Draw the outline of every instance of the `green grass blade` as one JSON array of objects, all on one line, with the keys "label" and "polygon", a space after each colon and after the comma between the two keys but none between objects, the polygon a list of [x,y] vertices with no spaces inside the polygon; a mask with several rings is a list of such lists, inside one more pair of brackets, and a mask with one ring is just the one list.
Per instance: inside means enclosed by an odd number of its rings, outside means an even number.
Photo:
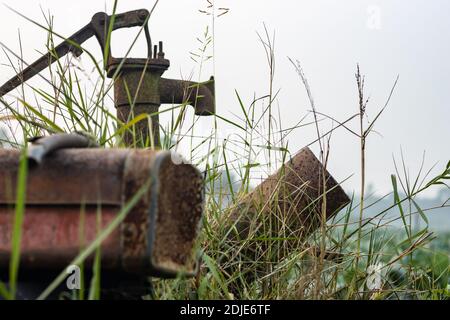
[{"label": "green grass blade", "polygon": [[391,177],[391,179],[394,191],[394,201],[397,206],[399,209],[399,210],[404,227],[407,234],[408,238],[412,238],[411,237],[408,226],[406,220],[404,212],[400,199],[398,191],[396,176],[392,174]]},{"label": "green grass blade", "polygon": [[246,111],[243,103],[239,94],[237,90],[235,90],[235,93],[239,102],[242,112],[243,112],[247,122],[248,126],[252,129],[252,125],[248,117],[248,115]]},{"label": "green grass blade", "polygon": [[50,127],[54,130],[58,132],[64,132],[64,130],[55,123],[52,121],[47,117],[23,100],[19,99],[20,102],[29,110],[33,113],[40,119]]},{"label": "green grass blade", "polygon": [[[99,300],[100,298],[100,292],[101,286],[100,288],[101,282],[100,283],[101,275],[101,246],[98,246],[96,250],[94,259],[93,268],[93,276],[91,280],[91,283],[89,293],[89,300]],[[101,208],[100,205],[97,211],[97,228],[99,234],[101,230]]]},{"label": "green grass blade", "polygon": [[214,279],[216,280],[223,291],[225,293],[226,297],[230,297],[228,289],[224,279],[222,275],[219,271],[214,260],[206,254],[203,254],[203,259],[211,273],[212,273]]},{"label": "green grass blade", "polygon": [[113,30],[114,22],[115,24],[116,12],[118,0],[115,0],[113,6],[113,10],[108,28],[107,36],[106,37],[103,55],[104,59],[104,68],[106,71],[109,57],[110,49],[111,35]]},{"label": "green grass blade", "polygon": [[28,167],[27,151],[25,147],[22,151],[20,159],[16,195],[16,199],[14,221],[12,239],[12,248],[10,261],[9,278],[10,296],[13,300],[16,294],[17,282],[20,259],[20,249],[22,233],[22,228],[25,210],[26,192],[26,187]]},{"label": "green grass blade", "polygon": [[4,283],[0,281],[0,297],[1,295],[4,299],[11,300],[13,299],[11,295],[11,294],[8,289]]},{"label": "green grass blade", "polygon": [[428,226],[429,222],[428,219],[423,211],[417,203],[412,199],[411,199],[413,203],[421,217],[426,223]]}]

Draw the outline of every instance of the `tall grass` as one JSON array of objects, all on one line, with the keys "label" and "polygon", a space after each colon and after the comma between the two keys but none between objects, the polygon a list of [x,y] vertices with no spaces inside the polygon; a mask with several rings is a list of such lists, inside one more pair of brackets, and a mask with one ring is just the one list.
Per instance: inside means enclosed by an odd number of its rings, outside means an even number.
[{"label": "tall grass", "polygon": [[18,180],[16,194],[16,202],[13,227],[12,232],[12,238],[11,245],[12,243],[9,271],[9,287],[10,289],[8,298],[12,299],[16,297],[18,275],[20,259],[20,248],[25,208],[25,199],[27,176],[28,168],[26,154],[26,148],[24,148],[20,159]]},{"label": "tall grass", "polygon": [[[364,186],[365,139],[386,107],[387,103],[366,129],[362,123],[367,101],[363,96],[364,83],[357,67],[357,87],[360,100],[358,113],[341,122],[317,110],[308,82],[299,64],[292,61],[310,100],[313,118],[302,117],[294,127],[284,129],[274,102],[279,94],[274,86],[275,64],[274,37],[264,26],[264,33],[260,38],[268,64],[268,92],[247,102],[235,90],[236,100],[242,114],[231,117],[224,115],[221,109],[212,119],[212,132],[205,134],[196,127],[197,119],[185,121],[189,111],[185,104],[161,108],[160,113],[169,112],[171,120],[167,126],[162,126],[162,148],[183,151],[189,161],[203,170],[205,175],[206,200],[202,232],[197,244],[202,253],[200,260],[200,271],[194,279],[149,279],[154,287],[154,299],[352,299],[448,299],[449,268],[449,253],[436,246],[436,236],[426,228],[419,230],[411,229],[411,217],[418,214],[427,224],[426,213],[433,208],[421,208],[415,198],[426,190],[433,188],[448,188],[446,182],[450,177],[450,161],[439,175],[431,178],[420,170],[414,181],[399,174],[399,169],[392,177],[394,203],[375,215],[367,216],[365,212],[379,200],[367,204]],[[259,226],[258,232],[249,233],[248,238],[230,241],[230,235],[235,231],[237,221],[230,220],[230,214],[239,208],[240,201],[255,187],[254,177],[281,168],[293,153],[289,149],[288,141],[291,133],[306,126],[314,126],[318,138],[304,145],[319,144],[321,161],[326,168],[331,147],[329,138],[335,130],[349,130],[360,139],[362,180],[358,198],[355,193],[350,204],[328,222],[325,217],[326,201],[323,201],[322,222],[319,229],[306,239],[295,238],[283,216],[287,208],[278,208],[269,214],[262,214],[262,210],[255,215],[253,222]],[[127,124],[119,122],[112,108],[111,85],[94,54],[87,52],[83,59],[89,59],[95,67],[93,73],[75,66],[72,59],[61,60],[50,67],[49,89],[31,87],[10,98],[1,98],[0,120],[10,129],[10,144],[17,148],[25,147],[27,139],[56,132],[84,131],[96,139],[101,146],[106,148],[123,146],[120,138],[126,130],[133,132],[135,124],[141,121],[151,121],[151,113],[132,118]],[[83,245],[72,263],[81,265],[88,256],[95,254],[94,273],[90,288],[84,288],[89,299],[99,299],[101,284],[101,266],[99,246],[109,233],[116,228],[145,190],[138,193],[121,211],[115,220],[91,243]],[[9,285],[0,282],[0,296],[14,299],[20,253],[20,226],[23,218],[26,171],[24,166],[20,171],[15,216]],[[213,61],[214,26],[217,16],[229,12],[220,7],[218,12],[211,0],[203,12],[212,16],[211,25],[200,38],[200,47],[191,54],[198,67],[198,79],[202,79],[203,64]],[[51,17],[46,17],[46,25],[32,22],[49,33],[48,49],[54,52],[54,37],[61,38],[53,30]],[[65,274],[64,269],[38,298],[45,299],[64,280]],[[21,55],[3,46],[13,67],[15,58],[23,62]],[[352,132],[347,125],[358,118],[361,124],[359,133]],[[333,121],[333,129],[323,133],[320,125],[325,121]],[[245,256],[246,249],[256,245],[258,249],[257,256]],[[224,137],[222,128],[226,125],[233,128],[233,132]],[[380,283],[375,287],[370,283],[374,276],[380,276]],[[154,148],[152,141],[145,141],[137,146]],[[391,223],[401,220],[403,229],[394,228]],[[81,81],[86,73],[96,81]],[[84,299],[85,293],[70,296],[74,299]],[[406,211],[403,207],[405,203],[411,204]],[[25,139],[15,139],[22,133]]]}]

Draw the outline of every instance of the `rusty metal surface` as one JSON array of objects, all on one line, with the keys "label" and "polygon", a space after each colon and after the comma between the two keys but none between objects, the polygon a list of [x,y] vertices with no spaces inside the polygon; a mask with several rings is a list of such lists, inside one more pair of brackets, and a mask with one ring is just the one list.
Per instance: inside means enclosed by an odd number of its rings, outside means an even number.
[{"label": "rusty metal surface", "polygon": [[214,79],[212,76],[210,80],[204,83],[198,83],[190,81],[177,80],[161,78],[159,85],[160,103],[179,104],[186,103],[194,107],[196,115],[211,115],[215,114],[215,84]]},{"label": "rusty metal surface", "polygon": [[107,66],[107,76],[111,78],[116,75],[122,71],[128,72],[135,71],[139,72],[139,78],[145,72],[159,73],[160,75],[170,67],[170,61],[161,57],[165,54],[160,55],[158,51],[158,55],[153,58],[111,58]]},{"label": "rusty metal surface", "polygon": [[[271,252],[276,252],[271,257],[275,261],[267,261],[255,270],[245,275],[249,281],[255,277],[255,272],[261,276],[270,273],[270,264],[279,262],[294,250],[304,247],[306,237],[319,228],[324,220],[328,220],[333,216],[350,201],[348,197],[340,186],[330,174],[323,168],[322,164],[308,148],[304,148],[274,174],[270,176],[240,201],[238,205],[230,210],[229,215],[230,224],[234,224],[233,230],[228,237],[228,246],[236,245],[240,248],[236,253],[236,259],[243,261],[260,261],[270,247]],[[276,239],[284,238],[275,244],[269,240],[251,241],[262,237],[267,238],[269,234]],[[325,193],[326,203],[325,218],[322,214],[322,209],[324,190],[323,177],[325,177]],[[233,274],[234,265],[225,263],[224,267],[229,274]],[[240,246],[243,240],[247,243],[244,247]]]},{"label": "rusty metal surface", "polygon": [[[322,164],[315,156],[309,148],[303,148],[277,172],[270,176],[259,185],[247,196],[240,203],[233,215],[237,220],[243,218],[239,228],[244,236],[250,231],[249,221],[257,215],[272,214],[278,214],[283,221],[288,226],[292,236],[303,238],[310,234],[320,226],[322,219],[322,207],[324,190],[323,179],[323,174],[325,174],[326,215],[325,220],[327,220],[337,213],[342,207],[349,203],[350,199],[332,176],[323,168]],[[249,217],[241,214],[246,213]]]},{"label": "rusty metal surface", "polygon": [[[198,170],[187,164],[174,165],[170,153],[160,153],[149,161],[140,161],[146,156],[145,151],[135,151],[127,160],[125,167],[125,197],[129,200],[146,180],[139,172],[151,169],[152,175],[151,193],[139,201],[132,213],[127,216],[122,226],[122,256],[126,269],[139,273],[146,269],[151,270],[152,274],[164,277],[173,276],[173,270],[183,270],[184,275],[193,275],[196,271],[196,262],[191,252],[199,232],[199,228],[203,210],[203,180]],[[135,170],[136,166],[140,166],[140,170]],[[151,207],[150,214],[147,213]]]},{"label": "rusty metal surface", "polygon": [[[150,13],[145,8],[114,15],[114,22],[112,26],[113,31],[118,29],[125,28],[136,27],[140,26],[144,27],[144,31],[147,43],[147,58],[151,58],[152,54],[152,43],[148,27],[148,21]],[[106,40],[108,33],[108,29],[112,21],[113,17],[103,12],[98,12],[92,18],[90,24],[103,52],[105,52]],[[108,60],[106,63],[107,67],[114,59],[111,50],[111,44],[108,48]]]},{"label": "rusty metal surface", "polygon": [[[148,261],[150,258],[147,254],[147,249],[149,245],[148,231],[150,227],[150,193],[142,197],[133,209],[127,216],[121,226],[122,237],[121,248],[124,266],[128,270],[132,270],[139,273],[143,271],[143,269],[148,268]],[[127,159],[124,165],[124,200],[127,201],[131,199],[148,180],[150,178],[149,174],[153,168],[155,157],[148,159],[148,151],[142,150],[135,150]],[[147,175],[143,175],[142,172],[147,172]],[[154,190],[149,191],[154,193]]]},{"label": "rusty metal surface", "polygon": [[[203,204],[203,187],[200,173],[193,166],[186,164],[177,165],[172,162],[170,153],[147,150],[112,149],[68,149],[55,151],[38,166],[29,168],[22,246],[23,267],[51,269],[59,268],[72,260],[80,250],[80,231],[85,234],[84,243],[94,240],[97,230],[95,221],[98,207],[101,208],[103,226],[112,221],[125,203],[147,182],[152,181],[149,189],[127,216],[118,229],[113,232],[102,245],[102,268],[139,274],[173,277],[180,272],[191,274],[195,271],[193,247],[198,234]],[[15,186],[20,154],[17,150],[0,149],[0,248],[0,268],[7,266],[10,252]],[[86,223],[81,223],[81,212]]]},{"label": "rusty metal surface", "polygon": [[[155,159],[155,166],[158,170],[153,170],[153,178],[151,203],[156,209],[151,216],[150,225],[154,228],[149,234],[151,240],[149,248],[151,259],[151,268],[158,274],[162,276],[170,275],[170,269],[183,269],[184,275],[193,275],[197,272],[196,257],[189,253],[194,245],[200,230],[202,214],[204,205],[204,190],[203,179],[199,171],[189,164],[179,164],[174,167],[171,157],[167,156]],[[158,271],[154,268],[158,266]]]},{"label": "rusty metal surface", "polygon": [[[28,204],[47,205],[94,204],[98,203],[116,205],[122,205],[122,184],[123,166],[126,158],[130,151],[125,149],[69,149],[56,152],[37,167],[29,167],[26,200]],[[0,203],[14,204],[15,200],[16,179],[19,163],[20,151],[11,149],[0,149]]]},{"label": "rusty metal surface", "polygon": [[157,114],[159,110],[159,105],[149,104],[136,104],[133,108],[129,105],[124,105],[118,108],[117,109],[117,118],[124,123],[127,123],[134,118],[142,114],[154,114],[151,118],[151,127],[147,118],[134,124],[132,128],[123,133],[122,137],[124,144],[128,147],[138,148],[140,147],[151,146],[153,141],[155,147],[160,147],[161,145],[160,141],[159,120],[159,115]]},{"label": "rusty metal surface", "polygon": [[[23,224],[23,231],[21,243],[21,256],[20,265],[21,269],[61,270],[71,262],[84,247],[94,240],[97,234],[97,211],[101,212],[102,223],[101,228],[105,226],[114,219],[119,209],[117,206],[105,206],[100,208],[90,205],[83,208],[79,206],[31,206],[27,208]],[[9,263],[11,244],[12,227],[14,211],[13,207],[6,207],[0,204],[0,267],[7,267]],[[120,269],[120,235],[119,230],[114,230],[102,244],[101,248],[102,254],[102,269]],[[88,267],[92,262],[92,256],[85,261]],[[83,218],[85,224],[80,224]]]},{"label": "rusty metal surface", "polygon": [[[135,124],[134,127],[124,133],[122,137],[125,145],[138,147],[151,145],[151,137],[156,146],[160,146],[159,127],[159,117],[158,113],[160,105],[159,89],[158,85],[161,75],[168,66],[168,60],[163,59],[163,63],[157,59],[145,60],[147,59],[134,59],[130,62],[128,58],[122,66],[114,81],[114,101],[117,112],[118,119],[123,123],[127,123],[134,118],[142,114],[146,114],[151,115],[151,128],[148,120],[143,120]],[[115,73],[115,68],[120,65],[115,65],[109,69],[111,73]],[[155,64],[163,69],[153,68]],[[167,61],[167,66],[164,68],[164,61]]]}]

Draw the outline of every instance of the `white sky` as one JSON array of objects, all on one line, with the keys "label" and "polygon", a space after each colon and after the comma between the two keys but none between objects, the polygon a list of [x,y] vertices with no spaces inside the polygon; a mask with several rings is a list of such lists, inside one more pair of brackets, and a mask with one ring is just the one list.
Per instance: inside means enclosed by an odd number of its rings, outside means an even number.
[{"label": "white sky", "polygon": [[[254,95],[261,96],[268,92],[268,72],[264,51],[255,32],[263,33],[265,24],[270,32],[275,31],[276,37],[275,49],[276,57],[275,89],[281,89],[278,102],[284,129],[292,126],[310,109],[306,94],[293,67],[288,60],[288,56],[301,62],[311,87],[318,110],[342,121],[357,111],[357,94],[354,73],[358,62],[366,78],[366,92],[371,98],[366,112],[371,120],[383,104],[397,75],[400,75],[399,83],[388,108],[374,128],[383,136],[374,134],[367,140],[367,181],[371,182],[380,194],[391,190],[390,174],[394,172],[392,156],[399,160],[401,147],[412,175],[418,170],[423,151],[426,151],[426,168],[438,162],[437,169],[441,170],[450,158],[449,128],[450,74],[450,19],[450,2],[446,0],[383,0],[302,1],[296,0],[218,0],[215,7],[227,7],[231,12],[215,20],[215,64],[217,112],[224,117],[233,118],[233,114],[242,114],[234,92],[235,88],[248,106]],[[150,30],[153,41],[164,40],[166,56],[171,62],[171,67],[164,76],[179,78],[181,73],[186,77],[196,68],[188,53],[198,47],[197,39],[212,21],[197,10],[206,8],[206,0],[161,0],[150,22]],[[54,28],[61,35],[69,36],[87,23],[95,12],[107,10],[111,12],[113,1],[105,0],[77,1],[45,0],[38,1],[4,0],[3,2],[32,19],[44,22],[39,6],[55,15]],[[0,7],[0,41],[15,51],[19,50],[17,29],[20,29],[25,61],[31,62],[40,56],[35,50],[44,51],[46,33],[4,7]],[[345,186],[347,190],[359,190],[359,140],[341,128],[332,137],[329,170],[339,180],[354,174]],[[294,152],[315,139],[315,130],[312,125],[294,131],[289,137],[289,149]],[[128,46],[132,31],[120,31],[113,38],[113,55],[119,56],[125,52],[119,48]],[[135,0],[131,1],[119,0],[118,12],[152,7],[153,1]],[[0,66],[0,84],[15,74],[5,66]],[[212,62],[205,66],[202,77],[205,81],[213,71]],[[101,56],[94,39],[88,45],[91,50]],[[146,54],[141,45],[135,52],[134,56]],[[0,64],[8,64],[6,57],[0,53]],[[323,132],[330,128],[330,122],[324,122]],[[356,130],[358,123],[355,119],[351,127]],[[208,127],[208,119],[203,119],[201,123]]]}]

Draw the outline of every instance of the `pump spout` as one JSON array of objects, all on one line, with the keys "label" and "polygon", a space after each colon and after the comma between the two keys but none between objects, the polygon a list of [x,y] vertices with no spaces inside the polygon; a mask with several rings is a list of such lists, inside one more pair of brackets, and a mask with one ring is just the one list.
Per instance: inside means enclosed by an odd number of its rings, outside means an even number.
[{"label": "pump spout", "polygon": [[214,77],[212,77],[206,82],[202,83],[180,80],[169,79],[161,78],[159,84],[160,104],[181,104],[186,103],[194,107],[196,115],[203,116],[215,114],[215,86]]}]

